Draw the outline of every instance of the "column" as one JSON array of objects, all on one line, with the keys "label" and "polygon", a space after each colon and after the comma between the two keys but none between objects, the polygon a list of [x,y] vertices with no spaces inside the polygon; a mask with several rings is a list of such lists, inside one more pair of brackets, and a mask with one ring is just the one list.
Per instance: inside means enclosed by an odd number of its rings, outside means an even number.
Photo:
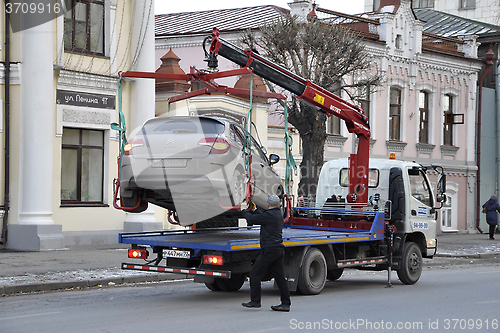
[{"label": "column", "polygon": [[20,196],[18,224],[9,224],[7,245],[9,249],[25,250],[36,250],[59,249],[64,247],[64,238],[61,225],[56,225],[52,219],[53,177],[53,162],[54,114],[55,106],[53,64],[54,58],[53,51],[54,39],[53,22],[51,21],[21,32],[21,50],[20,79],[21,83],[20,150]]},{"label": "column", "polygon": [[[130,56],[132,62],[132,66],[131,70],[136,71],[151,72],[155,72],[155,45],[154,22],[154,5],[153,0],[133,1],[134,8],[133,27]],[[127,127],[129,131],[141,126],[146,120],[155,117],[155,81],[151,79],[136,79],[131,84],[130,122]],[[163,223],[155,221],[154,214],[154,208],[150,204],[148,208],[145,212],[138,214],[127,213],[124,224],[124,232],[135,232],[157,230],[163,229]]]}]

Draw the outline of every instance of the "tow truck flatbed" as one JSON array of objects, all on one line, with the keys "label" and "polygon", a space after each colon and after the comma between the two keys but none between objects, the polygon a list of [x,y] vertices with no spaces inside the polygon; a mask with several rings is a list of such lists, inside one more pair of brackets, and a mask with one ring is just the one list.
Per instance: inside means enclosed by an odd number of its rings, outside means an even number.
[{"label": "tow truck flatbed", "polygon": [[[174,247],[193,250],[196,252],[201,250],[224,251],[240,251],[260,248],[259,234],[260,226],[246,227],[206,229],[184,230],[170,230],[134,233],[121,233],[118,242],[139,245],[147,245],[153,247]],[[370,230],[352,229],[321,228],[310,226],[285,225],[283,229],[283,243],[285,247],[352,242],[376,240],[384,238],[384,213],[377,213]]]}]

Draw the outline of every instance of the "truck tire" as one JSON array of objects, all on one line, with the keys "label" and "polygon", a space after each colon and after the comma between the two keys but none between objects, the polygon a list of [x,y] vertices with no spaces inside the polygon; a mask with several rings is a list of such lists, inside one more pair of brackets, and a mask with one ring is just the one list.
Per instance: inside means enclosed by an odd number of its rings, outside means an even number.
[{"label": "truck tire", "polygon": [[421,275],[422,271],[422,254],[420,249],[416,243],[413,242],[409,242],[404,245],[404,247],[401,259],[400,267],[397,271],[398,279],[403,283],[409,285],[416,283],[419,279]]},{"label": "truck tire", "polygon": [[216,278],[215,280],[215,284],[218,288],[219,290],[224,291],[238,291],[243,285],[246,279],[246,274],[234,274],[230,279]]},{"label": "truck tire", "polygon": [[206,286],[209,290],[214,291],[221,291],[221,290],[215,282],[213,283],[205,283]]},{"label": "truck tire", "polygon": [[303,262],[300,268],[297,288],[300,293],[306,295],[315,295],[320,293],[325,286],[327,274],[327,266],[325,258],[322,252],[318,248],[310,247],[307,251],[304,257]]},{"label": "truck tire", "polygon": [[330,281],[335,281],[339,279],[342,275],[344,270],[344,268],[338,268],[334,269],[331,269],[327,271],[327,279]]}]

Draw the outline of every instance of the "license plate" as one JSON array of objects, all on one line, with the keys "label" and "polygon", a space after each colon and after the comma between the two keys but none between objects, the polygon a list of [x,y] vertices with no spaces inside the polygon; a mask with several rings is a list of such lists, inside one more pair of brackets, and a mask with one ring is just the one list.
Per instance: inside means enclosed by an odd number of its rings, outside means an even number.
[{"label": "license plate", "polygon": [[158,160],[153,160],[151,166],[157,168],[164,168],[162,167],[171,168],[177,168],[186,167],[187,165],[187,159],[160,159]]},{"label": "license plate", "polygon": [[174,250],[164,249],[163,252],[163,257],[171,257],[176,258],[189,259],[191,254],[190,251]]}]

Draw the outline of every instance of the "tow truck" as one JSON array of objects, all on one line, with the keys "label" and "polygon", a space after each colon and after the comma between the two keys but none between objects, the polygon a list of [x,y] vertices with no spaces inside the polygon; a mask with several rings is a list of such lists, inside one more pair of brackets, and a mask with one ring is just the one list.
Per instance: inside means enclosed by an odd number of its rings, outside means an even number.
[{"label": "tow truck", "polygon": [[[338,280],[346,268],[388,271],[388,285],[391,285],[391,271],[395,269],[402,284],[414,284],[419,280],[422,270],[422,258],[432,258],[437,251],[436,228],[437,211],[436,202],[443,206],[446,180],[443,168],[436,166],[423,166],[416,163],[394,160],[378,161],[369,159],[370,128],[363,110],[315,84],[266,59],[250,49],[242,49],[221,38],[215,27],[212,34],[204,40],[210,42],[209,52],[205,51],[210,73],[191,70],[188,80],[203,80],[210,89],[222,89],[213,82],[210,72],[219,77],[226,75],[217,71],[219,55],[241,66],[242,70],[233,70],[229,72],[252,72],[294,94],[327,114],[344,120],[350,133],[354,133],[358,139],[357,152],[347,160],[337,160],[326,162],[321,172],[315,202],[294,199],[294,195],[286,194],[285,224],[283,228],[283,241],[285,248],[285,275],[291,291],[297,291],[302,294],[317,294],[322,291],[327,280]],[[181,274],[194,277],[194,281],[204,283],[211,291],[236,291],[242,287],[253,263],[259,254],[259,226],[226,228],[169,230],[120,234],[118,242],[132,245],[127,255],[135,261],[122,263],[121,269]],[[125,72],[123,76],[149,78],[170,78],[158,73]],[[437,173],[437,196],[433,194],[432,185],[427,176],[427,170]],[[185,98],[198,94],[192,91]]]}]

